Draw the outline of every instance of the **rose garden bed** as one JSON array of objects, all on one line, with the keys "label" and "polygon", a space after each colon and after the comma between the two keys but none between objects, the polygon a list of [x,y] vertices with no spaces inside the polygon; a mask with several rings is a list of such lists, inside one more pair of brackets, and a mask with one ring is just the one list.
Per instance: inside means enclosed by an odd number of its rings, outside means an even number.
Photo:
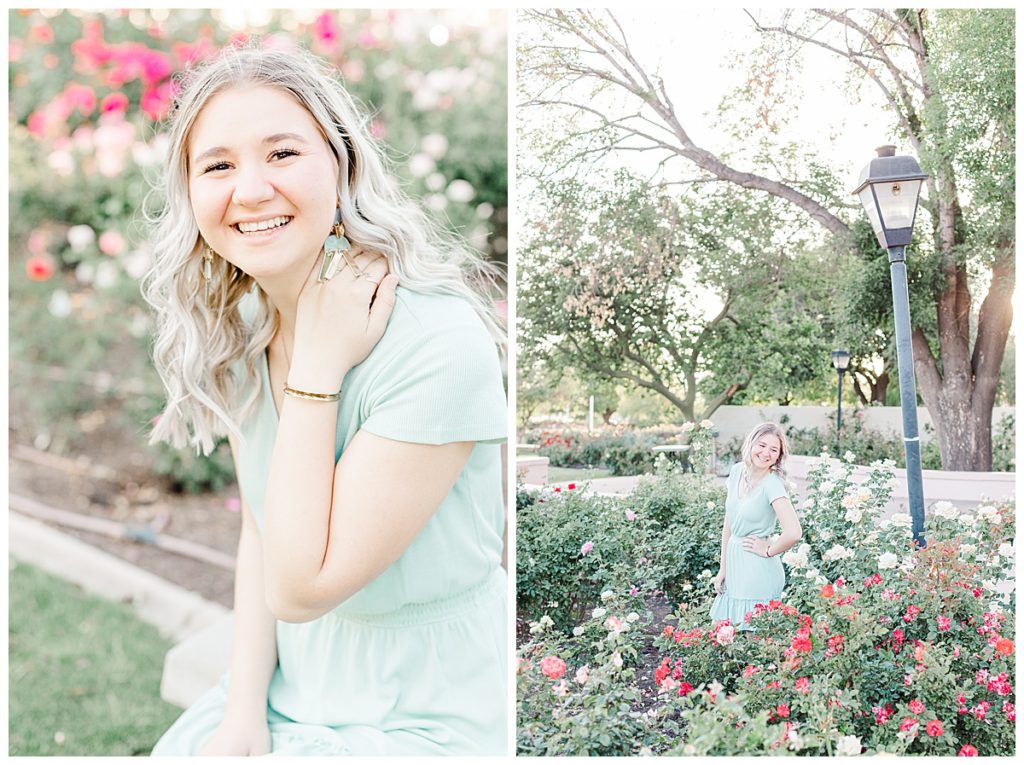
[{"label": "rose garden bed", "polygon": [[749,618],[753,632],[708,620],[724,510],[724,492],[705,477],[663,469],[623,500],[563,492],[520,497],[517,527],[518,608],[521,624],[517,663],[518,752],[522,755],[952,754],[1010,755],[1014,753],[1014,518],[1011,504],[988,504],[966,513],[939,502],[926,515],[927,547],[911,547],[908,515],[879,519],[891,491],[892,468],[876,464],[863,484],[851,481],[852,465],[824,459],[809,475],[809,488],[799,503],[805,538],[784,556],[788,583],[780,601],[770,602]]}]

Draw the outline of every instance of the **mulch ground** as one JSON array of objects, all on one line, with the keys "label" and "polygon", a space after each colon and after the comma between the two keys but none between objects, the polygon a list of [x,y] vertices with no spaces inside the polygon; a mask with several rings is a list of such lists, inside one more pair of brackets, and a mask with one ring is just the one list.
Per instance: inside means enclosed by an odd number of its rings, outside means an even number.
[{"label": "mulch ground", "polygon": [[[165,535],[191,541],[234,556],[241,524],[240,513],[228,510],[228,500],[238,494],[233,486],[219,493],[193,496],[171,492],[164,481],[145,472],[115,446],[99,442],[89,455],[62,457],[35,450],[13,427],[9,435],[9,491],[56,509],[121,523],[137,529],[151,528]],[[51,526],[215,602],[231,608],[233,597],[233,573],[206,562],[163,550],[141,542],[119,539],[54,523],[47,523]]]}]

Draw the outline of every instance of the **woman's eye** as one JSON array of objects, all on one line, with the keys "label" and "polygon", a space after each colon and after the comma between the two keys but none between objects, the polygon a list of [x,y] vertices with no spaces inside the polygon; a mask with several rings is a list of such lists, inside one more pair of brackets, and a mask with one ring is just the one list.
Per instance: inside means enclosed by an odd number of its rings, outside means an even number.
[{"label": "woman's eye", "polygon": [[207,172],[216,171],[226,169],[230,166],[226,163],[221,162],[206,167],[203,173]]},{"label": "woman's eye", "polygon": [[298,155],[297,151],[289,149],[282,149],[274,151],[271,155],[273,158],[280,159]]}]

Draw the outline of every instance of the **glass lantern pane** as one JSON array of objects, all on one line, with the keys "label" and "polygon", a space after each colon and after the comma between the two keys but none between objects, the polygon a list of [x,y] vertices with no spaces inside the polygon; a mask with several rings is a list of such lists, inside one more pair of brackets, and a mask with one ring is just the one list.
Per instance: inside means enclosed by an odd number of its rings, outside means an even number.
[{"label": "glass lantern pane", "polygon": [[887,182],[873,184],[879,203],[885,228],[889,230],[907,228],[912,226],[914,214],[922,181],[918,180]]},{"label": "glass lantern pane", "polygon": [[867,215],[881,247],[886,247],[882,228],[872,190],[870,183],[859,192],[859,197]]}]

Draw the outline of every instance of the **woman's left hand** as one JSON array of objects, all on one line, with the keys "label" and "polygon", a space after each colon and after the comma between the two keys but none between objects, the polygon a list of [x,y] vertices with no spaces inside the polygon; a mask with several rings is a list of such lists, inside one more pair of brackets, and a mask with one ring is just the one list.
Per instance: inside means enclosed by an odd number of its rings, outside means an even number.
[{"label": "woman's left hand", "polygon": [[744,549],[757,555],[767,558],[767,553],[770,546],[770,538],[763,538],[751,535],[743,538],[742,545]]},{"label": "woman's left hand", "polygon": [[383,335],[395,302],[396,275],[389,274],[386,258],[378,253],[365,251],[357,245],[345,253],[345,266],[328,281],[318,283],[319,261],[310,274],[298,300],[296,319],[294,352],[288,378],[289,384],[304,390],[336,392],[349,369],[363,361]]}]

